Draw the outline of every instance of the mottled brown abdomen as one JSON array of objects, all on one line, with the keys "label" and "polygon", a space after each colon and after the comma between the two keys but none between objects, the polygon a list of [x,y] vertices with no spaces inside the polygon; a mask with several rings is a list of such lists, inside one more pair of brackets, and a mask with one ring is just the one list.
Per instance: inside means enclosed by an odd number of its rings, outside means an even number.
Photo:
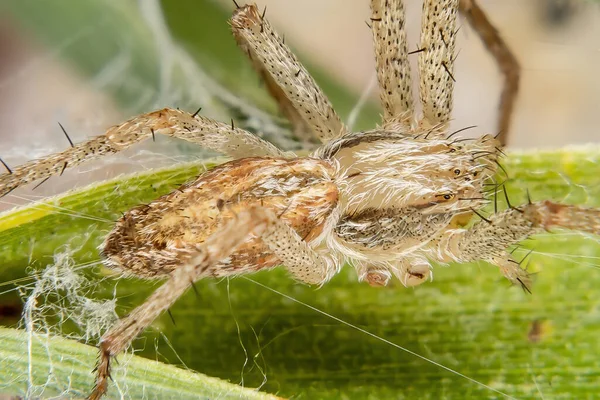
[{"label": "mottled brown abdomen", "polygon": [[[272,210],[291,226],[308,242],[320,235],[327,220],[338,204],[338,190],[332,179],[334,172],[333,167],[325,161],[308,158],[291,159],[248,158],[228,162],[202,174],[193,181],[147,205],[138,206],[129,211],[120,219],[103,243],[102,250],[107,265],[141,277],[158,277],[169,273],[197,252],[198,246],[238,212],[251,206],[263,206]],[[210,270],[208,274],[216,277],[247,272],[276,266],[281,263],[258,238],[250,238],[237,251]]]}]

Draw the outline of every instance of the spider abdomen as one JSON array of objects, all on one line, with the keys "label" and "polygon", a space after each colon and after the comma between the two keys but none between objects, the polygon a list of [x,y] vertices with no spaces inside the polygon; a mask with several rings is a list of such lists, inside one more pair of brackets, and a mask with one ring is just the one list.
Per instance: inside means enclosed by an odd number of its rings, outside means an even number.
[{"label": "spider abdomen", "polygon": [[[136,207],[125,214],[117,223],[102,245],[102,251],[107,265],[141,277],[159,277],[169,273],[198,252],[198,246],[239,212],[254,206],[269,208],[288,224],[307,242],[317,239],[322,233],[327,221],[338,204],[338,190],[331,178],[334,169],[325,161],[308,158],[287,159],[265,158],[247,158],[226,163],[202,174],[193,181],[149,204]],[[237,251],[214,267],[207,275],[219,277],[277,266],[281,263],[258,238],[254,237],[242,245]]]}]

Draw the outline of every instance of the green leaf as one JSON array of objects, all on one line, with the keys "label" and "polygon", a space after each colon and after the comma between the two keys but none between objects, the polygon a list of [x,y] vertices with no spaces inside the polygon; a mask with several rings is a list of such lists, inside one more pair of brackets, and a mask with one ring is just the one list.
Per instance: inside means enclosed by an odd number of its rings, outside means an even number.
[{"label": "green leaf", "polygon": [[[569,234],[547,235],[531,240],[531,268],[539,272],[531,296],[507,285],[496,269],[486,265],[455,265],[435,268],[435,280],[411,290],[396,286],[376,290],[358,282],[349,269],[319,290],[295,284],[280,270],[257,274],[250,280],[243,278],[223,282],[203,281],[196,286],[200,295],[186,294],[171,311],[177,325],[167,317],[160,318],[136,345],[147,357],[177,360],[172,348],[189,368],[237,382],[243,377],[246,386],[260,386],[266,373],[265,390],[287,396],[369,398],[430,398],[499,397],[493,391],[409,354],[389,343],[400,345],[516,398],[538,398],[540,392],[547,398],[586,398],[596,393],[597,384],[600,324],[596,287],[600,284],[598,238]],[[88,220],[93,217],[112,219],[133,204],[146,201],[170,190],[170,186],[198,173],[203,168],[189,164],[105,182],[0,215],[0,242],[3,280],[28,266],[30,258],[42,266],[66,243],[82,249],[74,254],[78,264],[98,259],[95,248],[112,223]],[[508,155],[505,165],[511,177],[509,194],[514,204],[525,200],[525,187],[534,200],[549,199],[600,207],[600,148],[573,149]],[[119,305],[127,309],[141,303],[156,285],[135,279],[120,279],[118,286]],[[377,339],[261,286],[272,288],[386,340]],[[97,295],[108,297],[114,286],[112,279],[98,284]],[[166,346],[158,332],[163,332],[173,347]],[[157,350],[147,343],[158,342]]]},{"label": "green leaf", "polygon": [[[94,364],[97,357],[97,349],[71,340],[43,335],[35,335],[31,339],[25,331],[0,327],[0,390],[6,394],[26,396],[30,398],[42,395],[39,391],[26,392],[28,387],[43,387],[43,398],[58,396],[67,398],[84,397],[89,394],[94,378],[92,371],[89,366]],[[210,399],[214,398],[229,399],[239,399],[274,400],[278,398],[220,380],[165,364],[135,356],[121,357],[122,363],[113,368],[112,376],[119,384],[119,390],[113,384],[108,394],[108,398],[117,398],[122,394],[138,399],[148,396],[159,399]]]}]

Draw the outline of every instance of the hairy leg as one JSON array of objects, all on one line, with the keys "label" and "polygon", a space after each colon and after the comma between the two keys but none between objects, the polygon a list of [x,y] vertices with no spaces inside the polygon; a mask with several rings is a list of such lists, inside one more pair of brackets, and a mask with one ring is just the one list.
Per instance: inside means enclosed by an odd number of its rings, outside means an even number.
[{"label": "hairy leg", "polygon": [[339,271],[343,263],[331,257],[320,254],[309,246],[296,232],[293,228],[277,219],[274,226],[262,236],[262,240],[281,261],[294,278],[304,283],[311,284],[321,285],[325,283],[334,275]]},{"label": "hairy leg", "polygon": [[460,12],[465,15],[469,23],[478,34],[487,49],[495,59],[504,77],[504,85],[500,99],[499,109],[498,128],[499,131],[498,138],[502,145],[506,145],[508,141],[510,124],[513,111],[519,87],[520,73],[520,66],[517,60],[504,41],[475,0],[460,0]]},{"label": "hairy leg", "polygon": [[371,0],[371,7],[372,15],[370,21],[372,30],[375,53],[377,74],[379,85],[381,102],[384,109],[383,123],[384,127],[399,123],[404,126],[409,128],[414,114],[414,109],[411,86],[411,75],[408,54],[407,39],[405,29],[405,12],[402,0]]},{"label": "hairy leg", "polygon": [[109,129],[105,134],[75,145],[59,153],[26,163],[0,176],[0,198],[16,188],[41,179],[45,179],[56,174],[62,174],[66,168],[99,158],[107,154],[116,153],[157,134],[162,134],[182,139],[235,158],[258,156],[289,157],[294,155],[280,150],[270,143],[247,131],[197,115],[190,114],[180,110],[166,108],[158,111],[140,115]]},{"label": "hairy leg", "polygon": [[425,127],[434,126],[439,126],[440,130],[445,127],[450,120],[452,114],[454,78],[453,73],[455,57],[455,40],[457,32],[456,23],[456,18],[458,10],[458,0],[425,0],[423,4],[420,50],[418,62],[420,77],[420,98],[423,108],[423,119],[422,123]]},{"label": "hairy leg", "polygon": [[322,284],[338,271],[339,265],[330,258],[321,256],[302,240],[292,228],[282,221],[271,211],[262,207],[253,207],[239,214],[225,226],[199,246],[199,252],[191,257],[171,273],[169,280],[158,289],[142,304],[121,320],[102,336],[100,343],[100,356],[97,368],[97,380],[90,399],[99,399],[107,390],[107,381],[110,376],[110,360],[128,347],[138,334],[151,324],[158,316],[166,310],[183,294],[187,291],[192,283],[206,276],[206,271],[212,266],[229,255],[252,234],[261,237],[263,241],[283,263],[297,280],[311,284]]},{"label": "hairy leg", "polygon": [[283,42],[267,21],[259,12],[256,5],[245,5],[236,10],[231,20],[232,31],[240,47],[247,53],[255,67],[261,76],[266,77],[267,86],[278,101],[284,113],[293,123],[302,120],[304,125],[309,127],[311,132],[323,142],[327,142],[344,134],[346,129],[327,98],[307,71]]},{"label": "hairy leg", "polygon": [[97,377],[95,386],[89,399],[98,399],[106,393],[110,371],[110,360],[128,347],[138,334],[153,322],[159,315],[170,307],[181,295],[187,291],[192,283],[203,277],[203,273],[211,266],[229,255],[252,234],[260,235],[267,231],[272,224],[273,220],[272,214],[261,208],[251,208],[245,212],[238,214],[236,218],[206,240],[199,248],[199,252],[188,260],[179,268],[173,271],[169,280],[158,289],[140,306],[135,309],[102,336],[100,343],[100,356],[97,368]]},{"label": "hairy leg", "polygon": [[239,47],[248,57],[254,69],[262,81],[268,92],[276,102],[280,111],[290,123],[295,136],[305,142],[319,141],[319,138],[315,136],[315,132],[296,108],[291,100],[287,97],[286,92],[277,79],[271,74],[261,58],[255,56],[249,43],[245,40],[244,36],[236,36],[235,37]]},{"label": "hairy leg", "polygon": [[517,208],[511,208],[493,215],[478,223],[469,229],[458,229],[449,231],[440,241],[438,251],[445,256],[443,261],[450,261],[467,262],[483,260],[498,266],[502,272],[511,282],[528,287],[527,274],[518,263],[511,259],[506,249],[535,234],[553,228],[561,228],[600,235],[600,210],[556,203],[549,201],[531,203]]}]

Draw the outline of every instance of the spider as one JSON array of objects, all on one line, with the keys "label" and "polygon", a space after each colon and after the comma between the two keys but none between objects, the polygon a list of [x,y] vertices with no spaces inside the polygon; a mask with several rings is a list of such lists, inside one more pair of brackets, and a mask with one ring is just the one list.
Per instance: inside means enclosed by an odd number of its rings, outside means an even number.
[{"label": "spider", "polygon": [[[125,149],[157,134],[173,136],[225,154],[235,159],[203,173],[174,191],[146,205],[140,205],[123,214],[100,247],[106,265],[143,278],[168,279],[148,299],[101,337],[97,377],[90,399],[98,399],[106,393],[112,358],[129,346],[133,339],[176,301],[198,278],[229,277],[284,265],[295,279],[306,284],[323,285],[348,262],[356,268],[358,279],[374,286],[386,286],[393,276],[409,288],[431,279],[431,263],[486,261],[497,266],[507,279],[528,289],[529,276],[506,250],[531,235],[556,227],[600,234],[600,210],[549,202],[531,202],[484,217],[478,211],[488,203],[490,183],[498,170],[503,138],[485,135],[473,140],[458,139],[448,129],[452,108],[457,13],[460,7],[501,62],[507,84],[501,102],[501,127],[506,131],[518,82],[515,60],[473,0],[424,0],[421,41],[418,50],[419,98],[422,111],[417,112],[412,94],[403,2],[399,0],[372,0],[370,24],[373,34],[383,116],[381,124],[370,131],[349,132],[322,91],[254,5],[238,5],[230,21],[235,38],[294,127],[318,138],[323,144],[305,158],[286,152],[242,129],[179,110],[167,108],[138,116],[108,130],[105,134],[48,157],[22,165],[0,176],[0,196],[31,182],[61,173],[65,168]],[[462,222],[480,216],[471,226]]]}]

